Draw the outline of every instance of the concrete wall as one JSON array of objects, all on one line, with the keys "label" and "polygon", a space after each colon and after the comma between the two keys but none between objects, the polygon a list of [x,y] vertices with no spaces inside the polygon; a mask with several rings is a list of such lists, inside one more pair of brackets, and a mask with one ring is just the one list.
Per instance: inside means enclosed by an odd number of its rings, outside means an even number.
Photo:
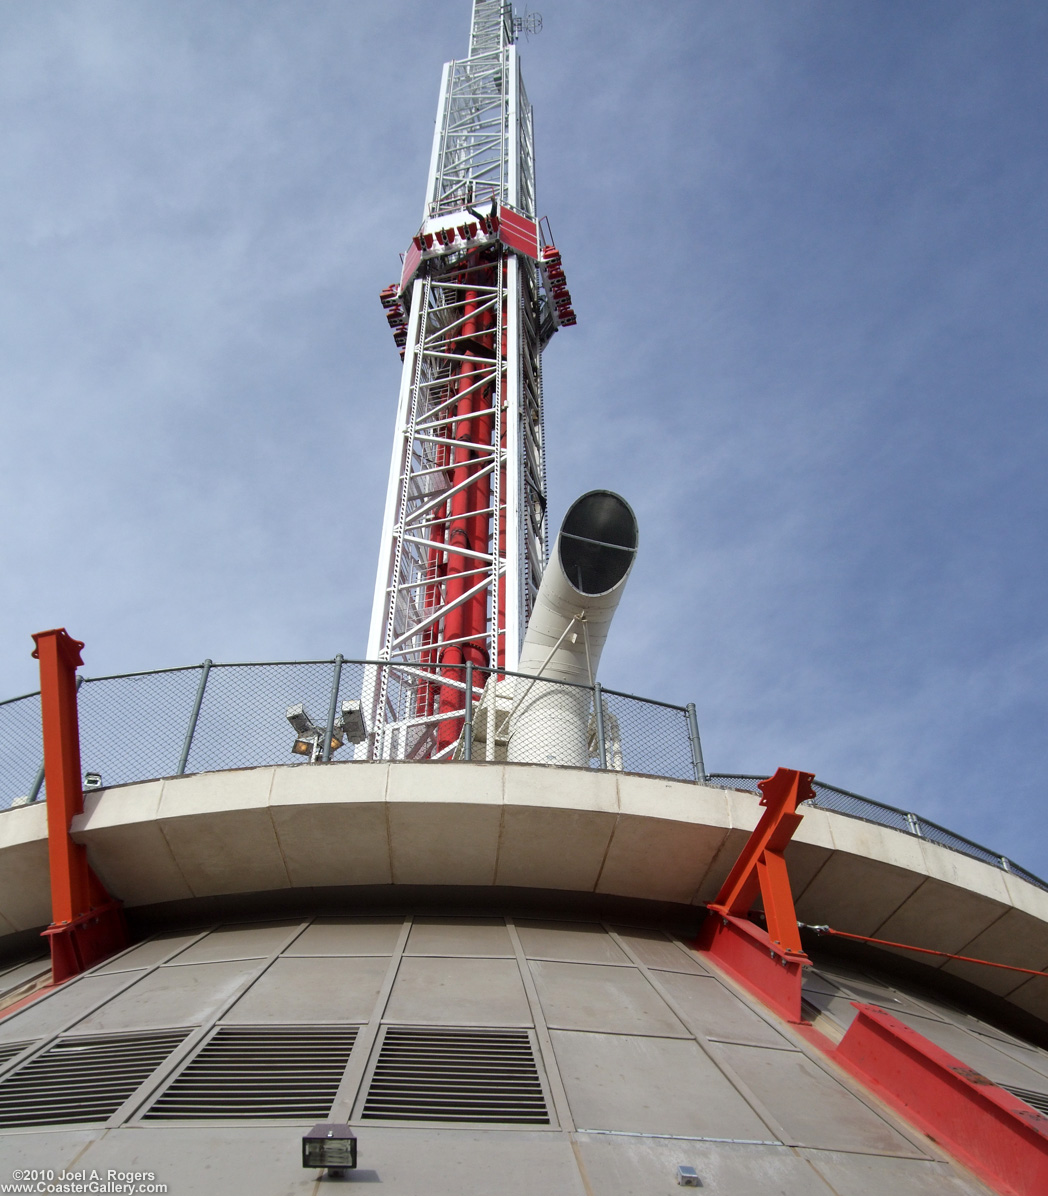
[{"label": "concrete wall", "polygon": [[[130,907],[248,893],[341,889],[381,886],[468,886],[560,891],[695,906],[713,897],[760,814],[757,798],[749,793],[626,774],[523,765],[346,763],[323,767],[287,766],[204,774],[112,788],[89,795],[73,829],[102,880]],[[809,810],[787,856],[800,919],[807,922],[1039,970],[1048,967],[1048,893],[991,866],[901,833],[825,811]],[[0,935],[41,927],[50,920],[44,809],[29,806],[0,816]],[[1041,1018],[1048,1018],[1048,980],[1016,973],[922,957]]]}]

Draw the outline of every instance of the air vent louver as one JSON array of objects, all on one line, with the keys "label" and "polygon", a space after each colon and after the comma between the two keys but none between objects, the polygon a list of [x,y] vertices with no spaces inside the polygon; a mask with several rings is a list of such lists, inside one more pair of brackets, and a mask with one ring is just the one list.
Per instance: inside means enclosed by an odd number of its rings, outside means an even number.
[{"label": "air vent louver", "polygon": [[11,1059],[25,1049],[28,1044],[26,1041],[19,1043],[8,1043],[0,1044],[0,1069]]},{"label": "air vent louver", "polygon": [[197,1119],[322,1118],[328,1115],[356,1038],[357,1027],[263,1028],[220,1028],[161,1095],[144,1116],[149,1119]]},{"label": "air vent louver", "polygon": [[445,1030],[391,1027],[386,1032],[361,1116],[372,1119],[549,1124],[549,1117],[529,1034],[524,1030]]},{"label": "air vent louver", "polygon": [[62,1039],[0,1081],[0,1126],[7,1127],[106,1121],[187,1035],[185,1029],[141,1035],[70,1037]]},{"label": "air vent louver", "polygon": [[1019,1088],[1008,1085],[1000,1085],[1006,1090],[1023,1101],[1042,1114],[1048,1116],[1048,1093],[1038,1092]]}]

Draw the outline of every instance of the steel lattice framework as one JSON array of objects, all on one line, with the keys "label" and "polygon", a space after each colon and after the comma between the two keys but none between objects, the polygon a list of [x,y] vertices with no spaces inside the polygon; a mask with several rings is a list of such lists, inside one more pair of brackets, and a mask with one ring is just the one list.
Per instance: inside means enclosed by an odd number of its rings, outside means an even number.
[{"label": "steel lattice framework", "polygon": [[576,322],[558,253],[536,219],[532,111],[523,88],[515,39],[520,20],[503,0],[474,0],[469,58],[445,65],[423,223],[405,255],[401,280],[382,291],[382,302],[404,361],[368,648],[369,658],[430,668],[372,670],[365,680],[364,702],[372,756],[419,759],[451,754],[461,731],[465,664],[513,669],[547,556],[546,491],[540,353],[558,326]]}]

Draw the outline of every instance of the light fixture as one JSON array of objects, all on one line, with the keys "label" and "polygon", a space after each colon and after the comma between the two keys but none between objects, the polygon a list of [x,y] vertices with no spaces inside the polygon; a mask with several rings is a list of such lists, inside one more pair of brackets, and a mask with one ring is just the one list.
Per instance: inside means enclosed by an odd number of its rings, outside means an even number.
[{"label": "light fixture", "polygon": [[325,1168],[332,1176],[342,1176],[346,1170],[355,1168],[357,1164],[357,1143],[354,1133],[347,1124],[323,1123],[314,1126],[312,1130],[302,1138],[302,1148],[303,1168]]},{"label": "light fixture", "polygon": [[343,731],[347,740],[353,745],[361,743],[367,738],[367,731],[363,716],[360,700],[344,700],[341,705],[341,712],[335,721],[336,728]]},{"label": "light fixture", "polygon": [[94,790],[103,788],[101,774],[94,772],[86,772],[84,779],[84,790]]},{"label": "light fixture", "polygon": [[699,1176],[695,1167],[687,1165],[679,1165],[677,1169],[677,1184],[680,1186],[687,1186],[698,1187],[702,1186]]},{"label": "light fixture", "polygon": [[[310,757],[310,763],[315,763],[321,758],[325,736],[324,729],[316,726],[306,711],[303,704],[297,704],[286,708],[286,718],[297,735],[291,749],[293,754]],[[337,716],[330,740],[330,751],[334,752],[343,746],[344,738],[341,718]]]}]

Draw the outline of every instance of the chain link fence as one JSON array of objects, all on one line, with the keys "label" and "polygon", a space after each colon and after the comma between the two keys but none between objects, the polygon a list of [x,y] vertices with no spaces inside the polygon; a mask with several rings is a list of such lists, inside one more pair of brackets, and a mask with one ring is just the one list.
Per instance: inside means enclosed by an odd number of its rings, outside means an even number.
[{"label": "chain link fence", "polygon": [[43,795],[41,718],[40,697],[38,692],[0,703],[0,810],[6,810],[16,803]]},{"label": "chain link fence", "polygon": [[[1048,883],[1005,857],[918,815],[815,780],[812,785],[815,797],[802,805],[827,810],[896,830],[932,842],[1014,874],[1042,889],[1048,890]],[[758,775],[730,774],[708,774],[708,782],[718,786],[759,794],[758,783],[765,778]]]},{"label": "chain link fence", "polygon": [[[759,775],[705,774],[694,705],[678,706],[606,689],[464,666],[457,668],[344,660],[340,655],[332,660],[257,664],[214,664],[90,679],[77,678],[82,771],[99,775],[105,787],[198,772],[322,760],[385,759],[503,761],[613,770],[758,792]],[[39,693],[0,702],[0,811],[45,799]],[[1046,882],[1000,855],[915,814],[815,781],[813,806],[917,836],[1015,874],[1046,890]],[[347,706],[361,710],[365,725],[354,735],[341,721]],[[370,727],[366,695],[374,694],[384,717]]]},{"label": "chain link fence", "polygon": [[[623,770],[692,781],[702,778],[701,755],[687,709],[611,691],[513,674],[469,669],[472,703],[466,703],[467,670],[343,660],[253,664],[214,664],[98,678],[77,678],[82,772],[98,774],[104,787],[191,773],[292,763],[306,755],[322,760],[437,759],[513,761]],[[0,811],[44,799],[39,693],[0,703]],[[385,718],[359,742],[341,732],[343,705],[359,703],[372,688],[379,696]],[[288,717],[296,706],[306,743]],[[602,718],[598,719],[596,695],[600,693]]]}]

